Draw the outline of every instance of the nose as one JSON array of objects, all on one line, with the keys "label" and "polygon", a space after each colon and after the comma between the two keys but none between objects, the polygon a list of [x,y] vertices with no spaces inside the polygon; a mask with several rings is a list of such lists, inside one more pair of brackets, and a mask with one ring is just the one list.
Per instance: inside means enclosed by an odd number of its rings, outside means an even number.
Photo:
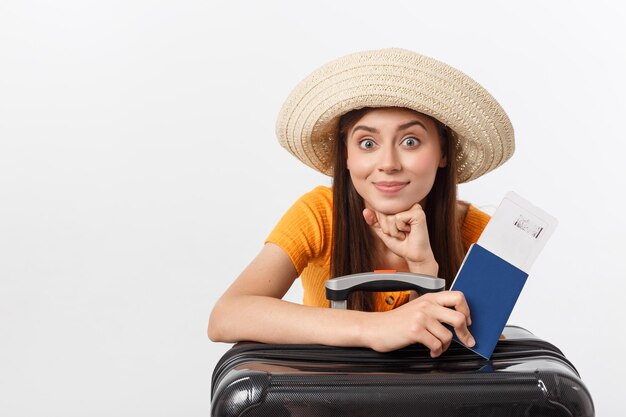
[{"label": "nose", "polygon": [[378,170],[387,173],[400,171],[401,167],[399,156],[396,149],[393,147],[384,147],[379,154],[380,160],[379,158]]}]

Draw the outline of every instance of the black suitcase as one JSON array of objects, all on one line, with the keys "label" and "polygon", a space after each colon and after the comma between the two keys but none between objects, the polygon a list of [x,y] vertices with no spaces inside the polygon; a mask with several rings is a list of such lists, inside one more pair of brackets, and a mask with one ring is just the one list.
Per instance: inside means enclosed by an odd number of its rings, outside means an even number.
[{"label": "black suitcase", "polygon": [[211,392],[211,415],[215,417],[298,416],[306,417],[329,416],[465,416],[501,417],[506,416],[594,416],[593,402],[576,369],[557,347],[536,337],[521,327],[507,326],[490,360],[485,359],[455,342],[438,358],[432,359],[426,347],[416,345],[388,353],[381,353],[365,348],[343,348],[315,345],[282,345],[245,342],[236,344],[220,359],[213,372]]}]

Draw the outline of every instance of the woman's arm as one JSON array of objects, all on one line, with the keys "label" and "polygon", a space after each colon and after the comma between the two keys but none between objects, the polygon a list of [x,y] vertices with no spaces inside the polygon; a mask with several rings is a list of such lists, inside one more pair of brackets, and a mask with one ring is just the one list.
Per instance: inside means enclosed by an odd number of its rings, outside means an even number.
[{"label": "woman's arm", "polygon": [[359,328],[364,313],[353,311],[341,311],[323,308],[310,307],[281,300],[297,277],[297,273],[288,255],[278,246],[268,243],[218,301],[212,311],[209,322],[208,335],[212,341],[233,343],[238,341],[249,340],[268,343],[315,343],[340,346],[365,346],[359,336],[361,332]]},{"label": "woman's arm", "polygon": [[381,351],[390,351],[415,343],[422,343],[430,349],[432,356],[437,356],[445,350],[451,341],[452,334],[440,323],[447,323],[455,327],[458,335],[467,343],[471,344],[467,324],[469,309],[461,293],[447,291],[443,293],[425,295],[395,310],[382,313],[372,313],[305,306],[288,302],[281,299],[295,280],[297,273],[288,255],[276,245],[266,244],[258,255],[217,302],[211,314],[208,329],[209,338],[214,341],[232,343],[247,340],[269,343],[306,343],[339,346],[355,346],[368,347]]}]

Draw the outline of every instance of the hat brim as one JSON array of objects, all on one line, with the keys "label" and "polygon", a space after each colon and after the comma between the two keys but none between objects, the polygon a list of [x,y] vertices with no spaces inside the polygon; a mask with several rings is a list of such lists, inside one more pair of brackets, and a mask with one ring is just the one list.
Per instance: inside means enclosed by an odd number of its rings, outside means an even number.
[{"label": "hat brim", "polygon": [[349,111],[365,107],[399,107],[408,108],[435,118],[449,127],[457,140],[457,160],[458,182],[465,182],[475,179],[499,166],[511,157],[514,151],[514,133],[510,120],[500,105],[482,86],[460,71],[440,61],[401,49],[386,49],[382,50],[361,52],[340,58],[319,68],[300,83],[292,92],[281,109],[276,126],[276,131],[280,144],[307,165],[327,175],[332,175],[332,144],[336,138],[339,118]]}]

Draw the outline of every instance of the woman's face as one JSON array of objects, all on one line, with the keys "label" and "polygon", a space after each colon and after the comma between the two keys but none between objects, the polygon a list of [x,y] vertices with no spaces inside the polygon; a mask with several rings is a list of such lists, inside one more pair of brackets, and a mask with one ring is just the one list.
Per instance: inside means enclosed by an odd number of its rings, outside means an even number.
[{"label": "woman's face", "polygon": [[385,214],[394,214],[407,210],[418,202],[423,203],[434,183],[437,169],[446,165],[446,159],[443,155],[442,148],[435,122],[427,116],[408,109],[396,108],[382,108],[370,111],[355,123],[346,135],[347,157],[347,165],[355,189],[364,200],[367,207]]}]

